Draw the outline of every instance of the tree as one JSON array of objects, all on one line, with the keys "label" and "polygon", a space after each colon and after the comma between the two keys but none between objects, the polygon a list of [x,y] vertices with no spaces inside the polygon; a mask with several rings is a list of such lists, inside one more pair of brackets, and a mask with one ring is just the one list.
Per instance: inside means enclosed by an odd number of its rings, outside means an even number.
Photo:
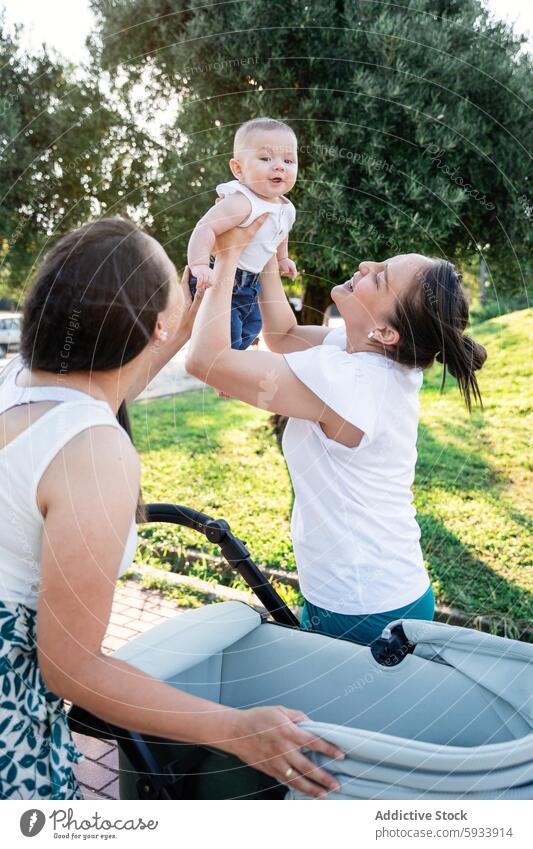
[{"label": "tree", "polygon": [[407,0],[401,4],[282,0],[248,0],[207,5],[201,0],[169,3],[161,0],[109,3],[104,0],[92,0],[99,21],[93,44],[95,58],[105,70],[120,68],[122,97],[129,98],[143,80],[148,90],[141,108],[155,115],[170,98],[180,98],[176,119],[162,129],[166,149],[158,152],[156,175],[144,192],[146,219],[154,235],[167,245],[179,264],[184,264],[187,239],[197,219],[214,200],[214,184],[229,177],[227,166],[235,127],[248,118],[266,114],[290,122],[299,138],[300,176],[291,195],[299,212],[291,240],[292,254],[305,274],[304,321],[314,321],[328,302],[331,284],[346,278],[360,259],[416,250],[461,262],[488,243],[485,258],[490,275],[506,269],[497,282],[509,291],[523,288],[527,273],[525,258],[530,238],[529,199],[531,114],[526,104],[532,78],[530,56],[520,52],[522,42],[505,23],[491,20],[480,0]]},{"label": "tree", "polygon": [[133,133],[128,125],[128,142],[124,142],[126,130],[123,115],[111,107],[96,76],[89,73],[76,78],[74,68],[49,55],[45,50],[33,56],[23,53],[19,44],[19,30],[9,32],[0,16],[0,147],[1,151],[0,174],[0,284],[2,293],[21,298],[26,279],[48,241],[95,215],[116,210],[125,211],[124,188],[131,173],[136,184],[142,183],[141,173],[134,173],[137,163],[142,168],[141,157],[134,157],[131,149]]}]

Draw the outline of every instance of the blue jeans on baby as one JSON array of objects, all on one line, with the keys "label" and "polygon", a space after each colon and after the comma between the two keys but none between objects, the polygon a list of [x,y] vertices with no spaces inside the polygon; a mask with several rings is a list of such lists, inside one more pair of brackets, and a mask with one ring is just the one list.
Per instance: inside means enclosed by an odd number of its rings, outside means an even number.
[{"label": "blue jeans on baby", "polygon": [[397,609],[379,613],[364,615],[348,615],[335,613],[316,606],[305,600],[300,624],[302,629],[315,631],[332,636],[342,637],[363,645],[367,645],[380,636],[383,629],[392,621],[404,618],[433,621],[435,601],[431,584],[424,594],[413,602]]},{"label": "blue jeans on baby", "polygon": [[[260,333],[262,326],[262,320],[258,300],[260,285],[258,273],[254,273],[237,268],[235,278],[232,297],[231,322],[231,346],[235,349],[244,350],[252,344]],[[197,279],[194,275],[190,274],[189,283],[191,294],[195,296]]]}]

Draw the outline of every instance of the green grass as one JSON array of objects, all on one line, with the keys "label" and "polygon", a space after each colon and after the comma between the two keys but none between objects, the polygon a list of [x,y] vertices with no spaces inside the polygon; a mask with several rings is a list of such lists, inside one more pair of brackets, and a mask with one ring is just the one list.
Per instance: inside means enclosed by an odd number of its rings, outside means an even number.
[{"label": "green grass", "polygon": [[[238,536],[246,541],[254,558],[260,563],[283,569],[294,569],[290,537],[289,520],[292,497],[290,482],[283,458],[268,423],[268,414],[235,401],[222,400],[211,389],[198,392],[190,392],[167,399],[136,403],[131,410],[135,441],[141,455],[143,471],[142,486],[145,501],[164,501],[185,504],[215,517],[227,519]],[[217,551],[195,532],[181,529],[176,533],[160,526],[147,537],[160,548],[163,540],[201,547],[208,551]],[[190,563],[189,573],[206,580],[217,577],[208,561]],[[243,587],[242,581],[231,581],[229,575],[223,575],[224,582]],[[155,566],[147,550],[142,557]],[[168,546],[171,550],[177,547],[169,542]]]},{"label": "green grass", "polygon": [[[487,346],[489,358],[478,376],[485,407],[468,415],[453,379],[448,376],[445,391],[440,395],[440,366],[426,373],[422,395],[415,497],[425,559],[438,603],[504,621],[524,627],[533,617],[533,570],[531,562],[531,520],[527,518],[531,505],[531,400],[527,395],[531,379],[530,339],[533,310],[529,309],[494,318],[475,327],[475,338]],[[235,401],[226,401],[209,389],[134,405],[131,411],[136,444],[142,456],[144,500],[180,502],[229,521],[235,533],[246,541],[257,563],[290,571],[295,568],[290,541],[291,485],[281,453],[268,424],[268,414]],[[146,546],[138,559],[157,566],[151,546],[167,547],[173,557],[189,545],[211,550],[195,532],[159,527],[145,530]],[[202,578],[243,586],[228,572],[217,573],[208,559],[188,563],[188,572]],[[291,603],[295,601],[294,591],[288,591]]]},{"label": "green grass", "polygon": [[440,396],[440,368],[426,374],[418,448],[419,453],[415,491],[415,501],[423,534],[423,546],[427,565],[438,600],[468,612],[499,617],[527,625],[533,618],[533,572],[531,541],[531,344],[533,309],[528,309],[497,317],[475,327],[474,337],[488,348],[488,360],[478,376],[484,402],[484,411],[474,410],[471,417],[466,413],[453,378]]}]

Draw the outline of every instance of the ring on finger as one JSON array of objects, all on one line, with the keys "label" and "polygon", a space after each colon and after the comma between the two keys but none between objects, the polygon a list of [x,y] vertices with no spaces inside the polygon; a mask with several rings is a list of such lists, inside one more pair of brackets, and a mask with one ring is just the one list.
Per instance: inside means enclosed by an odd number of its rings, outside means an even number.
[{"label": "ring on finger", "polygon": [[295,774],[295,770],[291,767],[289,766],[286,770],[284,774],[285,779],[289,779]]}]

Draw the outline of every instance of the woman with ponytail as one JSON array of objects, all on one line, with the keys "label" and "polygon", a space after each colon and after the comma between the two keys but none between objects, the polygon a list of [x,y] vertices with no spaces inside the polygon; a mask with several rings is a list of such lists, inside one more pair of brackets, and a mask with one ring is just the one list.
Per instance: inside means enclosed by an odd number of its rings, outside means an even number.
[{"label": "woman with ponytail", "polygon": [[457,380],[459,389],[470,413],[473,399],[482,406],[481,396],[475,374],[482,366],[486,358],[486,349],[465,333],[469,318],[468,303],[457,272],[450,262],[434,258],[417,276],[419,285],[410,290],[403,302],[398,301],[396,310],[392,317],[392,322],[399,335],[399,342],[391,352],[397,361],[405,365],[425,369],[432,365],[435,360],[443,365],[441,391],[444,387],[447,370]]},{"label": "woman with ponytail", "polygon": [[457,272],[449,262],[416,254],[400,255],[382,262],[362,261],[350,279],[332,289],[331,296],[345,322],[345,329],[298,325],[286,298],[275,263],[270,263],[262,274],[260,303],[263,320],[263,336],[270,351],[233,351],[230,335],[231,284],[241,248],[243,231],[236,229],[219,238],[214,287],[206,291],[194,325],[187,363],[188,370],[216,389],[259,407],[289,417],[282,445],[295,492],[292,525],[293,544],[304,604],[301,626],[369,645],[391,621],[402,618],[433,619],[435,597],[424,565],[411,488],[415,472],[420,389],[424,371],[436,361],[443,363],[443,385],[448,370],[455,378],[468,408],[481,398],[475,372],[485,363],[486,350],[465,333],[468,322],[468,306]]}]

